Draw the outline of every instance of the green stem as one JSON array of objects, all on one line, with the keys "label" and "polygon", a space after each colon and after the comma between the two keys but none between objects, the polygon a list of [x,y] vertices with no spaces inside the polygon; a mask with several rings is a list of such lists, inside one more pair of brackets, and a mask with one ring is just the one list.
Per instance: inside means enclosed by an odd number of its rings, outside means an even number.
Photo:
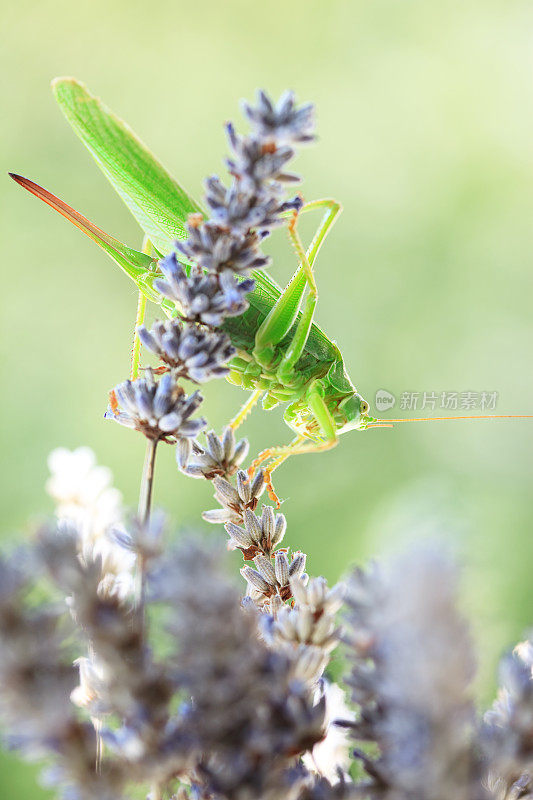
[{"label": "green stem", "polygon": [[[136,380],[139,372],[140,352],[141,342],[137,332],[137,329],[144,321],[146,311],[147,299],[145,294],[139,289],[138,300],[133,342],[131,362],[131,369],[130,380]],[[151,241],[145,236],[143,243],[142,252],[150,256],[152,252]]]},{"label": "green stem", "polygon": [[155,460],[158,441],[155,439],[147,439],[147,444],[141,484],[138,511],[138,516],[141,524],[146,525],[149,520],[151,509],[152,495],[155,465]]},{"label": "green stem", "polygon": [[132,381],[137,379],[139,372],[140,352],[141,342],[136,329],[143,323],[146,310],[147,299],[143,292],[139,290],[138,297],[137,312],[136,317],[131,362],[131,372],[130,377]]}]

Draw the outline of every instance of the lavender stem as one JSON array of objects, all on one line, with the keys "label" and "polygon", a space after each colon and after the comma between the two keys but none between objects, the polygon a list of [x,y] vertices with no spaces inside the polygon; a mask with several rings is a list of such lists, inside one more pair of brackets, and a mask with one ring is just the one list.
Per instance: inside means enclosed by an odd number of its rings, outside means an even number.
[{"label": "lavender stem", "polygon": [[[155,462],[158,440],[154,438],[147,438],[146,450],[140,489],[138,512],[140,524],[144,527],[148,525],[150,517],[154,476],[155,468]],[[137,580],[138,580],[138,606],[140,613],[144,620],[145,606],[145,598],[146,588],[145,584],[146,570],[145,559],[141,554],[139,557]]]}]

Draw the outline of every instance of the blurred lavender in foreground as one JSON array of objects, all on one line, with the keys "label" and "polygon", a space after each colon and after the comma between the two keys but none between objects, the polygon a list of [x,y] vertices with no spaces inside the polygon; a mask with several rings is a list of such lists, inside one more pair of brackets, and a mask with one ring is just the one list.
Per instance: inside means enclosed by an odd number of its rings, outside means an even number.
[{"label": "blurred lavender in foreground", "polygon": [[[416,547],[390,563],[355,571],[346,582],[330,589],[323,578],[308,578],[302,553],[288,559],[280,546],[286,531],[285,518],[267,506],[257,515],[259,483],[254,487],[243,474],[234,487],[226,481],[239,473],[233,462],[238,446],[230,433],[221,438],[208,434],[209,460],[201,462],[219,478],[216,491],[239,522],[227,522],[229,542],[256,565],[244,572],[249,584],[244,599],[227,572],[220,547],[190,539],[173,549],[165,549],[163,517],[155,515],[148,524],[125,522],[120,495],[112,486],[110,471],[98,466],[90,450],[55,451],[50,460],[52,475],[47,486],[57,503],[58,520],[41,531],[35,543],[0,560],[0,712],[8,744],[29,758],[48,763],[42,779],[69,800],[119,800],[146,794],[153,800],[327,800],[359,798],[399,800],[530,800],[533,763],[533,645],[526,641],[502,662],[502,688],[494,707],[479,721],[472,702],[473,656],[468,627],[456,609],[458,575],[452,562],[435,546]],[[343,638],[352,708],[341,687],[322,678],[332,651]],[[134,578],[140,562],[144,562],[145,602],[141,607]],[[335,615],[344,602],[345,625],[342,633]],[[359,748],[350,753],[348,734]]]},{"label": "blurred lavender in foreground", "polygon": [[361,709],[358,719],[349,726],[356,741],[377,744],[378,754],[359,753],[368,776],[368,797],[411,797],[465,800],[472,797],[475,764],[472,743],[475,721],[470,685],[474,669],[471,643],[467,627],[456,610],[457,578],[453,564],[434,548],[428,546],[402,556],[386,568],[375,566],[366,572],[358,571],[353,575],[348,587],[349,626],[346,639],[353,668],[347,682],[352,690],[352,700]]},{"label": "blurred lavender in foreground", "polygon": [[501,684],[497,699],[492,708],[485,715],[481,735],[482,746],[489,766],[488,784],[491,790],[491,795],[499,800],[510,800],[533,797],[533,682],[532,678],[533,656],[533,642],[529,640],[521,643],[503,659],[500,666]]}]

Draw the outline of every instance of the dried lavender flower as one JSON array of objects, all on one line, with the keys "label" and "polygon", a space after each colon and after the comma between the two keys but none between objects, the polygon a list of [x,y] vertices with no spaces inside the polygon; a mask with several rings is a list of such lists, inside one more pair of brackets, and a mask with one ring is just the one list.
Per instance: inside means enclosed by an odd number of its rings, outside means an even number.
[{"label": "dried lavender flower", "polygon": [[260,194],[253,194],[242,190],[239,184],[233,183],[229,188],[224,185],[218,176],[214,175],[206,179],[205,184],[206,192],[205,199],[211,213],[211,219],[219,226],[235,235],[241,235],[246,233],[251,229],[264,231],[282,224],[283,220],[282,214],[287,211],[299,211],[304,203],[299,196],[289,201],[281,201],[278,192],[260,190]]},{"label": "dried lavender flower", "polygon": [[257,506],[258,501],[266,487],[263,470],[258,471],[252,480],[244,471],[239,470],[236,475],[236,487],[234,487],[224,478],[217,476],[213,479],[215,490],[215,497],[223,508],[205,512],[202,517],[207,521],[215,524],[224,523],[230,521],[238,524],[242,522],[244,509],[254,510]]},{"label": "dried lavender flower", "polygon": [[[255,569],[246,566],[241,569],[241,573],[248,584],[247,594],[261,607],[275,595],[279,595],[281,601],[289,600],[292,596],[291,581],[291,576],[303,576],[305,567],[306,555],[298,551],[292,554],[290,562],[286,552],[279,552],[275,554],[276,561],[273,565],[271,558],[261,552],[253,558]],[[279,565],[280,559],[285,562],[286,569],[280,570]],[[245,553],[245,559],[249,554]]]},{"label": "dried lavender flower", "polygon": [[27,606],[27,595],[30,584],[30,573],[22,561],[24,554],[17,552],[18,565],[6,559],[0,560],[0,577],[2,581],[2,591],[0,597],[0,636],[2,640],[0,651],[1,698],[0,707],[3,719],[15,729],[21,745],[32,746],[32,739],[44,738],[47,724],[50,730],[60,729],[67,725],[72,714],[69,704],[70,692],[75,686],[75,672],[69,662],[64,658],[60,627],[61,619],[57,609],[43,607],[33,610]]},{"label": "dried lavender flower", "polygon": [[286,91],[280,98],[277,104],[274,104],[263,90],[257,90],[257,105],[254,107],[247,103],[243,102],[243,109],[256,136],[265,139],[273,139],[280,143],[306,143],[314,140],[314,106],[310,103],[297,108],[293,91]]},{"label": "dried lavender flower", "polygon": [[143,324],[137,330],[140,340],[145,347],[159,357],[163,363],[174,370],[175,377],[182,377],[197,383],[203,383],[214,378],[224,377],[230,370],[224,365],[236,354],[228,335],[220,331],[210,331],[190,323],[183,323],[176,319],[162,321],[157,320],[149,331]]},{"label": "dried lavender flower", "polygon": [[[282,541],[285,534],[287,525],[285,516],[281,514],[276,514],[271,506],[263,506],[261,517],[257,517],[249,507],[243,511],[243,519],[244,527],[239,526],[232,522],[226,523],[226,530],[230,538],[228,546],[232,549],[241,549],[245,560],[250,560],[260,553],[270,558],[273,551]],[[289,576],[288,572],[289,568],[287,563],[287,578],[281,585],[287,585]],[[281,576],[276,576],[278,580],[281,584]]]},{"label": "dried lavender flower", "polygon": [[301,180],[299,176],[284,171],[287,164],[294,156],[294,150],[286,145],[276,146],[254,137],[245,137],[237,134],[232,124],[228,123],[226,127],[227,137],[234,155],[226,161],[230,173],[235,176],[240,183],[240,187],[245,191],[259,193],[267,182],[274,182],[270,187],[272,191],[281,196],[281,187],[278,183],[297,183]]},{"label": "dried lavender flower", "polygon": [[259,248],[262,237],[255,232],[249,231],[243,234],[230,233],[227,229],[209,221],[200,225],[188,224],[188,240],[177,243],[177,249],[188,259],[195,262],[205,270],[215,273],[230,271],[246,276],[251,270],[265,268],[269,263],[270,259],[262,254]]},{"label": "dried lavender flower", "polygon": [[164,374],[159,383],[155,381],[151,370],[146,368],[145,377],[133,381],[127,380],[115,387],[114,393],[123,410],[115,410],[111,408],[106,412],[106,418],[113,419],[123,425],[142,432],[149,440],[172,442],[182,437],[195,437],[206,425],[204,418],[190,419],[191,415],[198,409],[203,399],[197,391],[188,397],[176,381],[175,377],[170,373]]},{"label": "dried lavender flower", "polygon": [[248,454],[249,444],[247,439],[236,441],[234,432],[231,426],[227,426],[223,431],[220,438],[212,431],[205,433],[206,443],[204,448],[196,441],[188,446],[184,444],[178,447],[176,455],[178,466],[185,474],[195,478],[203,478],[211,480],[218,475],[227,479],[236,473],[240,465]]},{"label": "dried lavender flower", "polygon": [[292,648],[298,651],[301,678],[314,684],[322,675],[329,661],[330,655],[340,640],[340,629],[336,625],[336,615],[342,604],[345,590],[344,585],[338,584],[329,590],[326,580],[323,577],[305,580],[300,577],[292,577],[287,594],[294,597],[295,602],[293,606],[284,605],[275,615],[267,630],[268,639],[273,647]]},{"label": "dried lavender flower", "polygon": [[227,316],[239,316],[249,307],[245,296],[254,288],[254,280],[248,279],[239,282],[230,274],[216,275],[212,273],[206,273],[198,266],[192,266],[188,276],[183,266],[177,259],[176,254],[173,253],[158,263],[166,280],[159,279],[154,282],[156,290],[174,302],[180,315],[187,321],[201,323],[211,327],[219,327]]}]

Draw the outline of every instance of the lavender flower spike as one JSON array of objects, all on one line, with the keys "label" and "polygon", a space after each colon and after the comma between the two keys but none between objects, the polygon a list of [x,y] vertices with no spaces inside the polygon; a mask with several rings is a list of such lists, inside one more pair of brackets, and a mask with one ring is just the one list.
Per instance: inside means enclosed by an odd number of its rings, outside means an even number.
[{"label": "lavender flower spike", "polygon": [[122,411],[110,407],[104,417],[114,420],[127,427],[133,428],[143,433],[146,437],[157,441],[161,440],[171,443],[183,437],[195,437],[206,425],[204,418],[190,419],[191,415],[197,410],[203,399],[197,391],[188,397],[176,382],[175,378],[170,372],[163,376],[159,383],[155,381],[151,369],[146,369],[146,377],[133,381],[127,380],[115,387],[114,392],[118,402],[123,407]]},{"label": "lavender flower spike", "polygon": [[282,184],[300,181],[300,177],[285,170],[295,153],[291,145],[313,140],[314,123],[313,108],[310,104],[297,109],[293,93],[285,93],[276,107],[264,92],[259,92],[257,108],[245,104],[244,109],[253,129],[251,134],[243,136],[237,134],[231,122],[226,128],[232,155],[226,162],[232,177],[231,185],[227,188],[217,175],[210,176],[206,181],[206,202],[212,217],[205,220],[201,213],[189,216],[187,240],[176,242],[176,248],[193,265],[188,275],[174,253],[162,260],[159,265],[166,279],[153,282],[156,290],[176,303],[178,312],[185,320],[201,323],[209,327],[219,327],[226,317],[241,315],[249,307],[245,297],[254,287],[254,281],[236,279],[268,266],[270,259],[261,252],[261,243],[272,227],[283,223],[285,211],[299,212],[303,202],[300,196],[288,201]]}]

